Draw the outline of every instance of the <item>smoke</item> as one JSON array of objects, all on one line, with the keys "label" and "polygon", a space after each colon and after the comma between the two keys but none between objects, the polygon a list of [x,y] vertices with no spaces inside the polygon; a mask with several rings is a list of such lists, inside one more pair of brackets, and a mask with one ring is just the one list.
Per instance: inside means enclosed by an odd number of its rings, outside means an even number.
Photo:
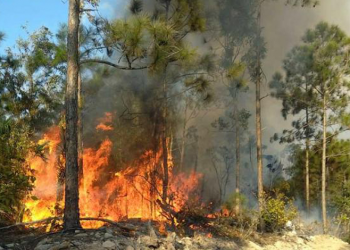
[{"label": "smoke", "polygon": [[[278,157],[284,165],[288,165],[287,156],[285,152],[286,145],[269,142],[274,133],[290,128],[290,120],[284,120],[281,115],[281,102],[269,97],[268,83],[274,73],[281,70],[282,62],[288,52],[295,46],[299,44],[304,33],[322,20],[337,25],[350,34],[350,18],[348,14],[350,10],[350,2],[346,0],[330,1],[322,1],[320,6],[307,8],[286,6],[284,1],[265,1],[262,10],[262,18],[263,34],[268,52],[263,64],[265,79],[261,95],[265,97],[262,102],[262,115],[264,155],[272,155]],[[99,80],[103,82],[103,86],[92,88],[93,96],[88,102],[87,107],[84,112],[85,122],[85,136],[87,145],[92,145],[97,142],[94,136],[96,124],[96,118],[103,116],[103,112],[114,112],[117,121],[115,125],[122,129],[113,139],[119,143],[114,150],[116,154],[122,150],[125,155],[124,160],[129,161],[139,156],[141,152],[149,147],[152,133],[150,123],[154,106],[150,105],[158,94],[156,90],[159,83],[145,72],[135,72],[128,73],[122,72],[104,76]],[[214,100],[210,105],[203,105],[202,110],[187,125],[198,138],[194,142],[192,136],[191,144],[186,145],[185,156],[185,163],[187,169],[194,168],[203,173],[205,182],[203,192],[210,199],[218,195],[218,183],[211,156],[207,150],[214,147],[226,146],[234,152],[234,135],[230,133],[218,133],[211,125],[214,121],[224,114],[228,108],[218,104],[219,100],[227,96],[227,89],[219,80],[211,84]],[[250,90],[239,97],[240,106],[250,111],[252,115],[249,121],[249,131],[242,143],[242,171],[241,188],[246,196],[250,197],[251,205],[255,204],[254,198],[256,187],[256,155],[254,146],[255,124],[255,89],[253,84],[249,84]],[[186,42],[196,47],[198,54],[203,55],[216,53],[219,59],[221,51],[217,50],[218,45],[216,39],[208,39],[208,36],[213,36],[216,24],[209,22],[210,30],[205,34],[191,34],[186,38]],[[172,126],[176,129],[175,144],[178,148],[182,138],[183,109],[176,114],[176,119],[172,121]],[[203,4],[209,18],[217,12],[218,0],[204,0]],[[235,190],[234,159],[229,163],[232,165],[228,172],[230,176],[227,186],[227,196]],[[146,11],[153,11],[155,0],[143,1],[143,6]],[[123,114],[128,108],[130,113],[144,113],[144,115],[130,116],[133,121],[125,121]],[[268,183],[271,173],[267,167],[268,161],[264,158],[264,174]],[[121,5],[117,4],[115,12],[120,16]],[[128,9],[123,6],[124,16],[128,16]],[[234,25],[244,25],[234,22],[232,28],[238,28]],[[135,119],[139,121],[139,126],[134,125]],[[133,139],[136,143],[128,144]],[[178,158],[179,151],[175,149]],[[142,139],[137,139],[138,135]],[[124,147],[129,144],[129,148]]]}]

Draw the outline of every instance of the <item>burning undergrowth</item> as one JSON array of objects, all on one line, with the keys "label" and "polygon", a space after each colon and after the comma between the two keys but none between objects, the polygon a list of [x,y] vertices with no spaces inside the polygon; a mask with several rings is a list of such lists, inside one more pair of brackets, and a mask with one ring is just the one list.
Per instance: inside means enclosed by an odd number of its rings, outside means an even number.
[{"label": "burning undergrowth", "polygon": [[[167,155],[168,165],[168,188],[165,200],[163,194],[164,168],[162,168],[162,159],[163,152],[161,146],[157,152],[150,150],[145,151],[140,158],[135,160],[128,166],[121,168],[113,163],[113,143],[106,133],[106,137],[100,143],[97,148],[85,148],[83,155],[83,169],[80,182],[80,201],[79,199],[81,217],[105,218],[115,221],[119,221],[137,218],[143,220],[152,220],[163,221],[169,219],[167,209],[177,214],[183,209],[188,201],[198,199],[197,191],[201,180],[201,174],[193,172],[189,174],[181,173],[175,174],[171,149]],[[47,148],[45,158],[30,155],[27,160],[34,171],[35,179],[35,188],[32,193],[32,197],[25,201],[25,207],[24,222],[35,221],[50,217],[61,216],[63,205],[63,185],[62,176],[64,167],[64,157],[62,153],[61,132],[60,127],[51,127],[38,143]],[[96,130],[100,133],[114,131],[112,124],[112,113],[106,113],[104,117],[100,118]],[[87,222],[82,225],[88,228],[95,228],[101,226],[101,222]],[[171,143],[169,138],[167,142],[168,148]],[[176,223],[175,217],[172,223]]]}]

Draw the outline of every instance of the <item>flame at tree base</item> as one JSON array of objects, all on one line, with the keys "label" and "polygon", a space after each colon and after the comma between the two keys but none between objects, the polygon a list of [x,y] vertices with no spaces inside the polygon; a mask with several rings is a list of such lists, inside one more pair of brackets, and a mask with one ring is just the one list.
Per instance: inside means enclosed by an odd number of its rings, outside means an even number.
[{"label": "flame at tree base", "polygon": [[[116,221],[126,220],[132,218],[137,218],[143,220],[152,220],[165,221],[161,208],[157,205],[156,200],[161,200],[161,196],[163,182],[161,177],[162,169],[161,163],[162,151],[154,152],[150,150],[146,152],[130,166],[118,172],[112,170],[110,159],[113,143],[107,138],[100,145],[98,149],[89,148],[84,150],[83,159],[83,176],[79,188],[80,198],[79,202],[80,210],[80,216],[83,218],[87,217],[104,218]],[[52,127],[43,137],[39,144],[46,144],[48,148],[46,159],[29,155],[27,160],[35,174],[35,188],[32,193],[33,197],[25,202],[24,223],[62,215],[63,201],[63,184],[59,176],[63,172],[64,160],[59,152],[60,142],[60,131],[59,127]],[[197,187],[201,178],[200,174],[193,173],[189,175],[183,174],[173,175],[173,163],[172,156],[168,154],[169,170],[168,203],[176,211],[180,211]],[[104,223],[98,222],[83,222],[83,228],[98,228]]]}]

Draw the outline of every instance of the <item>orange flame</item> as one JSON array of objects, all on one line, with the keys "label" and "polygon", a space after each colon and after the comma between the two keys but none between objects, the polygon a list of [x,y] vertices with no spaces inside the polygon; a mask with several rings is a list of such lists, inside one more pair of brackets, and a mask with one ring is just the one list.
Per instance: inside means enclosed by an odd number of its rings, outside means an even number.
[{"label": "orange flame", "polygon": [[112,123],[112,119],[113,119],[112,113],[108,112],[106,112],[105,115],[105,117],[99,119],[100,123],[96,126],[96,130],[107,131],[112,131],[114,129],[112,125],[111,124],[107,125],[109,124],[107,123]]},{"label": "orange flame", "polygon": [[[130,218],[139,218],[143,220],[152,219],[163,221],[162,209],[158,207],[156,200],[161,199],[162,181],[157,175],[157,168],[161,165],[162,149],[155,153],[151,150],[147,151],[136,161],[130,166],[120,170],[110,162],[113,144],[111,140],[107,138],[100,145],[98,149],[88,148],[84,150],[83,159],[83,178],[80,183],[80,199],[79,201],[81,217],[101,217],[113,220],[118,221]],[[39,143],[48,145],[47,160],[41,158],[29,156],[27,160],[34,171],[36,179],[33,194],[39,199],[35,200],[28,199],[25,203],[27,212],[23,221],[32,221],[42,219],[56,215],[55,206],[57,203],[56,195],[57,191],[58,170],[57,165],[60,160],[58,150],[60,143],[60,131],[58,127],[54,127],[47,132]],[[168,155],[169,169],[169,202],[173,207],[175,211],[179,211],[185,204],[188,199],[190,199],[189,194],[197,189],[201,176],[193,172],[188,176],[182,173],[177,175],[172,174],[174,168],[171,154]],[[111,114],[107,112],[105,118],[101,118],[101,122],[111,122]],[[89,222],[82,225],[85,227],[97,227],[102,224]],[[99,126],[95,129],[100,130]]]}]

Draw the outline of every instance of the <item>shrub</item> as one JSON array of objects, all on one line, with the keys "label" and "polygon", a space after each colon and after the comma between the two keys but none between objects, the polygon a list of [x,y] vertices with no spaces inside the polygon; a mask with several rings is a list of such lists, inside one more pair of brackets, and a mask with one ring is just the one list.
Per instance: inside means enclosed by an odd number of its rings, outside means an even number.
[{"label": "shrub", "polygon": [[245,207],[247,200],[245,196],[243,194],[239,193],[232,193],[222,206],[222,210],[225,211],[227,211],[228,215],[227,213],[228,216],[232,216],[237,212],[235,211],[237,203],[239,202],[240,212],[242,212],[244,207]]},{"label": "shrub", "polygon": [[33,144],[29,141],[29,134],[27,129],[12,122],[0,120],[0,224],[6,224],[18,220],[21,210],[21,202],[29,193],[32,190],[34,178],[31,174],[28,166],[25,160],[25,158]]},{"label": "shrub", "polygon": [[261,215],[263,220],[265,224],[265,229],[269,232],[279,231],[283,229],[286,223],[295,219],[297,215],[297,208],[293,205],[293,201],[289,199],[282,194],[278,194],[274,197],[270,196],[265,198],[265,202],[263,210]]}]

